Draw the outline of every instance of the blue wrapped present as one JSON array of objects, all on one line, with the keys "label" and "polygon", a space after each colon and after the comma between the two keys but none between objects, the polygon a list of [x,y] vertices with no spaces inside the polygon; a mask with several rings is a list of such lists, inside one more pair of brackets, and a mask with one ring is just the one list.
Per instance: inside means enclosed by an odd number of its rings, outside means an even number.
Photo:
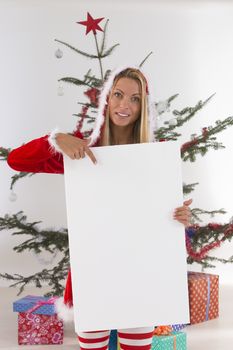
[{"label": "blue wrapped present", "polygon": [[21,313],[22,312],[30,312],[34,314],[49,315],[53,315],[56,313],[55,309],[54,302],[56,298],[45,297],[39,296],[33,296],[29,295],[27,296],[22,298],[18,300],[13,303],[13,311]]},{"label": "blue wrapped present", "polygon": [[177,332],[183,329],[188,325],[186,324],[176,324],[171,326],[173,331],[176,331]]}]

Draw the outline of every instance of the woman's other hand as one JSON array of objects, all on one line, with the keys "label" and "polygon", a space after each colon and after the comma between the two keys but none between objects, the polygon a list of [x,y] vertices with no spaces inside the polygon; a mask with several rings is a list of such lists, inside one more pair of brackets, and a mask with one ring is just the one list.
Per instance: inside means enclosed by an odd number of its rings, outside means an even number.
[{"label": "woman's other hand", "polygon": [[173,218],[181,223],[186,227],[190,225],[191,211],[189,207],[189,206],[192,202],[192,199],[190,199],[186,201],[185,200],[182,207],[179,207],[175,209],[173,216]]},{"label": "woman's other hand", "polygon": [[57,133],[56,136],[56,142],[57,144],[64,153],[72,159],[79,159],[84,158],[86,154],[91,160],[95,165],[97,162],[96,158],[91,150],[88,146],[88,144],[89,140],[87,139],[82,140],[82,139],[76,137],[69,134],[61,133]]}]

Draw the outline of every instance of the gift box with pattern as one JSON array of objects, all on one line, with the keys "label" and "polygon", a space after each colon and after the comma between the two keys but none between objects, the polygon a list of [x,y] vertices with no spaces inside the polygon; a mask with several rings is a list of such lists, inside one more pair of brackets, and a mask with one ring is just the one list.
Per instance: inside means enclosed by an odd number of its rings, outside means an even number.
[{"label": "gift box with pattern", "polygon": [[190,324],[194,324],[217,318],[219,315],[219,277],[218,275],[203,273],[193,272],[189,272],[188,275],[189,302],[190,314]]},{"label": "gift box with pattern", "polygon": [[186,324],[173,324],[175,325],[171,325],[173,331],[179,331],[183,329],[188,325]]},{"label": "gift box with pattern", "polygon": [[182,332],[173,332],[168,335],[154,335],[153,337],[151,350],[186,350],[186,333]]},{"label": "gift box with pattern", "polygon": [[[172,325],[166,326],[165,327],[169,327],[170,329],[170,331],[175,331],[177,332],[183,329],[188,325],[186,324],[174,324]],[[157,327],[158,329],[158,326],[156,326],[155,329],[155,331]],[[159,327],[161,327],[160,325]],[[163,326],[161,326],[163,327],[165,326]],[[155,333],[156,335],[156,332]]]},{"label": "gift box with pattern", "polygon": [[54,302],[56,298],[40,297],[30,295],[18,300],[13,303],[13,311],[18,312],[18,345],[34,345],[57,344],[63,344],[63,322],[59,320],[56,314],[55,309]]}]

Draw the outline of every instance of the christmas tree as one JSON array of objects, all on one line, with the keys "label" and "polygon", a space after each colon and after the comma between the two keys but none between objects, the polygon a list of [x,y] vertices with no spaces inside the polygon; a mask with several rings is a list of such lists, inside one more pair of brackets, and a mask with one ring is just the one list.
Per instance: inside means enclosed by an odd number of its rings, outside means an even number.
[{"label": "christmas tree", "polygon": [[[0,277],[12,282],[11,286],[17,286],[20,293],[24,290],[25,286],[32,282],[39,288],[45,283],[50,286],[49,295],[63,295],[63,283],[69,269],[69,254],[67,229],[53,230],[44,230],[37,227],[42,222],[28,222],[26,215],[21,211],[12,215],[8,214],[0,218],[0,230],[9,230],[13,231],[12,235],[27,235],[27,239],[13,249],[19,253],[27,251],[32,251],[39,254],[45,250],[53,256],[60,252],[61,258],[54,268],[46,268],[35,274],[26,277],[19,274],[12,275],[1,272]],[[97,109],[100,89],[111,70],[104,71],[102,62],[104,58],[110,56],[119,44],[106,48],[106,36],[108,19],[102,29],[99,24],[104,18],[95,19],[88,13],[86,21],[78,22],[80,24],[86,26],[86,34],[92,33],[96,47],[96,54],[91,54],[74,47],[63,41],[55,39],[57,43],[89,59],[97,60],[100,68],[100,76],[96,77],[89,69],[82,78],[66,77],[59,79],[60,82],[76,85],[81,88],[88,102],[78,103],[82,106],[80,112],[74,115],[77,119],[76,129],[87,138],[90,133]],[[229,263],[233,262],[233,256],[223,260],[209,254],[226,241],[231,241],[233,234],[233,223],[220,224],[212,222],[203,225],[201,218],[204,214],[212,216],[218,213],[226,213],[223,209],[211,211],[196,208],[192,208],[192,224],[186,231],[187,263],[191,264],[195,262],[199,264],[204,268],[215,266],[215,262]],[[179,128],[192,119],[213,98],[214,94],[203,101],[199,101],[192,107],[186,107],[180,110],[172,109],[172,103],[179,95],[175,94],[163,101],[155,102],[158,118],[158,127],[154,135],[155,142],[174,141],[180,138]],[[233,123],[233,117],[228,117],[223,120],[217,120],[214,126],[203,127],[199,135],[191,134],[186,142],[181,146],[181,157],[184,162],[195,162],[197,156],[205,156],[209,150],[220,150],[225,146],[218,141],[216,135],[224,130]],[[18,180],[34,174],[21,172],[12,176],[11,187],[13,200],[15,195],[13,189]],[[183,184],[184,195],[189,194],[194,190],[198,183]],[[11,149],[0,147],[0,154],[1,160],[5,161]],[[171,118],[163,123],[163,115],[170,110]],[[62,52],[60,48],[54,53],[58,59],[62,57]],[[139,65],[139,68],[144,64],[151,54],[150,52]],[[97,31],[102,32],[101,43],[97,39]]]}]

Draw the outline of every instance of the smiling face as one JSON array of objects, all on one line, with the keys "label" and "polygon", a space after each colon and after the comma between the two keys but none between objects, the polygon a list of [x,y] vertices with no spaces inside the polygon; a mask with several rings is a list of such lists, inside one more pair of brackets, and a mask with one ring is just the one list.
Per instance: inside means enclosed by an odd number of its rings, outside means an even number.
[{"label": "smiling face", "polygon": [[135,80],[130,78],[122,77],[116,83],[111,93],[109,101],[109,114],[111,122],[115,125],[124,127],[135,123],[140,116],[141,112],[141,94],[140,87],[139,83]]}]

